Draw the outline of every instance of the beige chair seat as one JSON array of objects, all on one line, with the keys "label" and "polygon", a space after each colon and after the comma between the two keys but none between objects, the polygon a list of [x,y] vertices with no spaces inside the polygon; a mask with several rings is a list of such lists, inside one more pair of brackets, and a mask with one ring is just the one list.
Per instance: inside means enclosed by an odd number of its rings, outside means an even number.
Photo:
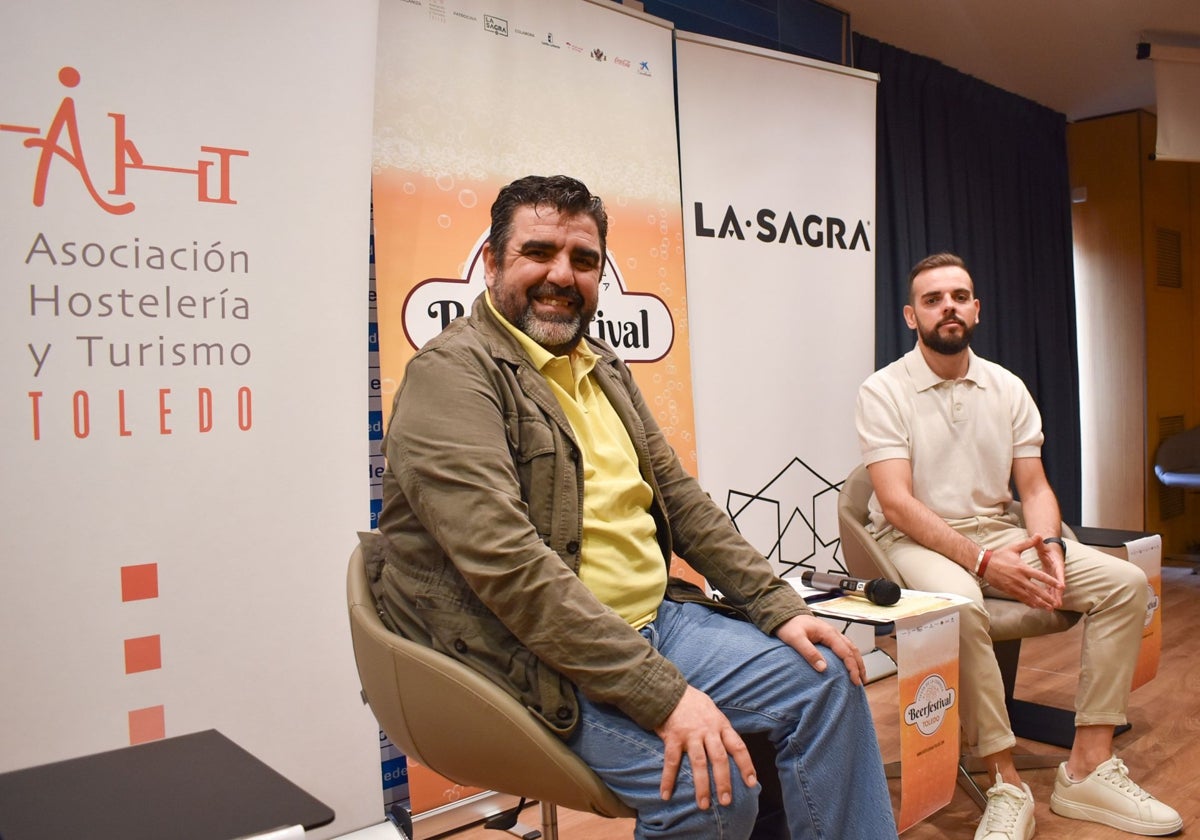
[{"label": "beige chair seat", "polygon": [[382,621],[369,583],[361,547],[356,547],[351,557],[346,583],[354,653],[364,695],[385,734],[407,755],[453,782],[539,801],[542,809],[542,833],[545,840],[556,840],[558,835],[555,805],[612,818],[635,816],[573,752],[515,699],[486,678],[453,659],[391,632]]}]

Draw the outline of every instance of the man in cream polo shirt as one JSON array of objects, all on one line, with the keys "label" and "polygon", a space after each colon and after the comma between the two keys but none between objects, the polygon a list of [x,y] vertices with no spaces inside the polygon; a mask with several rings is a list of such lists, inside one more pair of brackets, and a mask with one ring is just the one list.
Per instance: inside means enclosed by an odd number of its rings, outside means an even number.
[{"label": "man in cream polo shirt", "polygon": [[[377,590],[385,620],[398,632],[460,660],[506,689],[572,748],[638,816],[635,837],[744,839],[754,830],[760,786],[741,733],[764,733],[773,742],[790,837],[832,840],[896,838],[890,799],[863,685],[863,660],[848,639],[816,617],[683,468],[655,422],[628,368],[608,345],[585,334],[596,309],[606,250],[607,215],[600,200],[573,178],[529,176],[502,188],[491,210],[491,229],[483,254],[487,290],[476,299],[470,315],[453,322],[410,360],[389,423],[379,534],[363,536],[368,568],[382,566]],[[722,604],[667,573],[676,552],[723,594]]]},{"label": "man in cream polo shirt", "polygon": [[[1113,726],[1124,723],[1133,671],[1139,651],[1147,593],[1145,575],[1134,565],[1060,537],[1061,513],[1041,463],[1042,430],[1039,412],[1023,383],[1009,371],[974,354],[969,345],[981,308],[962,259],[942,252],[923,259],[911,270],[909,303],[904,308],[905,321],[917,334],[916,348],[871,376],[860,387],[856,419],[863,457],[874,487],[869,526],[910,588],[958,593],[973,601],[960,611],[960,667],[961,719],[968,748],[984,759],[995,778],[976,840],[1027,839],[1034,835],[1034,800],[1013,764],[1014,739],[1005,708],[1003,684],[989,635],[983,595],[1009,597],[1038,608],[1075,610],[1085,615],[1080,679],[1076,697],[1076,733],[1069,759],[1059,767],[1050,806],[1054,813],[1147,835],[1168,835],[1183,827],[1179,814],[1141,789],[1112,751]],[[1020,495],[1023,523],[1011,512],[1013,484]]]}]

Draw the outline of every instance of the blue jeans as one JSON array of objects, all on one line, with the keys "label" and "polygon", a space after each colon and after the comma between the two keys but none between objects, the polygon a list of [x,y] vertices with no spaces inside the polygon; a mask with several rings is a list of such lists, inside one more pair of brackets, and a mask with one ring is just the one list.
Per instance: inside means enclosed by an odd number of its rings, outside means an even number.
[{"label": "blue jeans", "polygon": [[[753,626],[700,605],[664,601],[655,620],[641,631],[651,644],[679,668],[690,685],[708,694],[740,734],[765,732],[774,746],[790,835],[793,840],[881,840],[898,836],[866,692],[851,682],[842,661],[827,654],[827,671],[819,674],[791,647]],[[699,840],[744,840],[750,835],[758,809],[758,787],[748,789],[730,760],[733,800],[730,806],[720,806],[713,791],[711,808],[703,812],[696,806],[693,779],[687,759],[682,764],[672,797],[664,801],[659,796],[664,750],[660,737],[643,729],[613,706],[591,702],[580,692],[580,724],[567,743],[621,799],[637,811],[636,838],[695,838]]]}]

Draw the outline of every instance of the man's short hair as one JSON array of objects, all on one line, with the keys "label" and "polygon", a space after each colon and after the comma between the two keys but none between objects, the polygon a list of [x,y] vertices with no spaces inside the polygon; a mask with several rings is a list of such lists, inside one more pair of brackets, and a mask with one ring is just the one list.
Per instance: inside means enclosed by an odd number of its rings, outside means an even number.
[{"label": "man's short hair", "polygon": [[605,252],[608,222],[607,214],[601,199],[591,193],[581,181],[565,175],[545,176],[529,175],[514,181],[501,189],[491,208],[491,226],[488,241],[493,252],[502,260],[511,232],[512,220],[517,208],[524,206],[551,207],[561,214],[591,216],[598,228],[602,259]]},{"label": "man's short hair", "polygon": [[910,271],[908,279],[909,299],[910,304],[913,303],[913,283],[916,277],[921,273],[928,270],[944,267],[960,267],[970,275],[970,273],[961,257],[951,252],[940,252],[928,256],[916,263]]}]

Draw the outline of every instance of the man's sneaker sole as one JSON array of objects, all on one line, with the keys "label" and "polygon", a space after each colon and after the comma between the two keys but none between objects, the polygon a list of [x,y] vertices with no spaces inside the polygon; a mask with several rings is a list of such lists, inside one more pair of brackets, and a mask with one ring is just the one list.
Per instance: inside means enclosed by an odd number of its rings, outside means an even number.
[{"label": "man's sneaker sole", "polygon": [[1060,798],[1056,792],[1051,796],[1050,809],[1054,813],[1067,818],[1096,822],[1128,832],[1146,836],[1162,836],[1172,834],[1181,830],[1183,826],[1183,818],[1179,819],[1177,823],[1167,825],[1147,823],[1134,819],[1128,818],[1105,809],[1084,805]]}]

